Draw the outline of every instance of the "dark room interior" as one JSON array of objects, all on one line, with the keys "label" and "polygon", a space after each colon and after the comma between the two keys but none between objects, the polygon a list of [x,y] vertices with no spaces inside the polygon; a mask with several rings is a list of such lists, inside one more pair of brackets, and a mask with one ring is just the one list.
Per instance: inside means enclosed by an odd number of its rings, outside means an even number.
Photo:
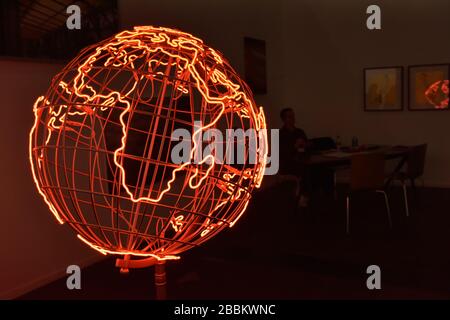
[{"label": "dark room interior", "polygon": [[450,144],[446,138],[450,120],[449,102],[450,56],[450,0],[339,0],[218,0],[116,0],[13,0],[0,2],[0,89],[4,114],[1,118],[2,174],[0,245],[0,300],[448,300],[450,296]]}]

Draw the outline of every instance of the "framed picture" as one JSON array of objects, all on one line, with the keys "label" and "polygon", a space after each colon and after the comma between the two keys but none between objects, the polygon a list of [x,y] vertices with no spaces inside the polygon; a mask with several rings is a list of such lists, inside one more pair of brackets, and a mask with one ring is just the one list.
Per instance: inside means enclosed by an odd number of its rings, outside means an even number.
[{"label": "framed picture", "polygon": [[417,65],[408,67],[408,106],[409,110],[416,111],[448,110],[449,92],[449,82],[450,64],[434,64],[430,65]]},{"label": "framed picture", "polygon": [[245,79],[247,83],[250,87],[254,94],[266,94],[267,92],[266,62],[266,44],[264,40],[254,39],[255,38],[244,37],[244,49]]},{"label": "framed picture", "polygon": [[402,88],[403,84],[403,67],[399,66],[388,67],[366,68],[364,70],[364,111],[399,111],[403,110],[403,92]]}]

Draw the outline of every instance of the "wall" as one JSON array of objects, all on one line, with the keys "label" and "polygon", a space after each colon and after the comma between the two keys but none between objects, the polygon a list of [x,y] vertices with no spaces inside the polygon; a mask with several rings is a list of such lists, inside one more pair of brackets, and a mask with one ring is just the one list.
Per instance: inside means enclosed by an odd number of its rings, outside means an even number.
[{"label": "wall", "polygon": [[3,113],[0,119],[0,143],[2,150],[0,159],[1,177],[0,202],[2,206],[0,213],[0,244],[1,269],[0,276],[0,299],[14,298],[19,295],[64,275],[68,265],[75,264],[82,266],[104,257],[87,247],[77,239],[69,227],[59,225],[38,193],[33,182],[28,157],[28,134],[34,121],[32,109],[35,98],[45,93],[50,83],[50,78],[60,70],[62,66],[53,64],[7,60],[0,60],[0,93]]},{"label": "wall", "polygon": [[[363,111],[363,68],[367,67],[437,63],[450,63],[450,43],[447,36],[450,31],[450,2],[446,0],[397,0],[393,1],[383,0],[374,1],[360,0],[304,0],[300,1],[284,0],[283,8],[284,76],[284,102],[297,110],[298,123],[312,136],[341,135],[345,143],[350,143],[352,135],[357,135],[362,143],[409,144],[429,143],[425,181],[427,185],[450,187],[450,144],[445,137],[450,123],[450,112],[407,112],[370,113]],[[378,4],[382,11],[382,30],[370,31],[366,28],[366,7],[371,4]]]}]

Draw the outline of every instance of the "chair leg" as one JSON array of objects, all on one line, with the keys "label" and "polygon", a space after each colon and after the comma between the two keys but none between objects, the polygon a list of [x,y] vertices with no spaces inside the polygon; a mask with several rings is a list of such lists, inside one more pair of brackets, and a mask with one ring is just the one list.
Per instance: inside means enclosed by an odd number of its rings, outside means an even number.
[{"label": "chair leg", "polygon": [[412,189],[414,197],[415,204],[418,206],[420,206],[421,205],[420,196],[419,192],[416,186],[415,179],[410,179]]},{"label": "chair leg", "polygon": [[384,196],[386,208],[387,213],[388,217],[389,227],[392,228],[392,221],[390,211],[390,209],[388,197],[386,192],[382,190],[377,190],[378,193],[382,193]]},{"label": "chair leg", "polygon": [[346,198],[346,233],[349,234],[350,232],[350,198],[348,195]]},{"label": "chair leg", "polygon": [[406,216],[409,217],[409,209],[407,193],[407,187],[405,181],[402,182],[402,183],[404,199],[405,204]]}]

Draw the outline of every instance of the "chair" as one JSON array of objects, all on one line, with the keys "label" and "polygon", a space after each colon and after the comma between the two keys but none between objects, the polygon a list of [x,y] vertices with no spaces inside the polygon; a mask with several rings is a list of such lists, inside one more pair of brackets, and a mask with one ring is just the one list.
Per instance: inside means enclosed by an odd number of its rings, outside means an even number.
[{"label": "chair", "polygon": [[[309,144],[308,151],[312,153],[317,153],[330,150],[336,149],[336,144],[334,140],[330,137],[319,137],[313,138],[308,140]],[[337,192],[336,194],[337,187],[336,168],[332,169],[321,175],[324,180],[329,177],[332,182],[334,190],[334,198],[337,199]]]},{"label": "chair", "polygon": [[309,147],[309,151],[314,152],[326,151],[327,150],[336,149],[336,144],[334,140],[330,137],[317,137],[319,138],[315,138],[309,139],[310,146]]},{"label": "chair", "polygon": [[406,216],[409,216],[409,209],[407,191],[407,186],[406,181],[410,179],[411,186],[416,193],[415,180],[423,176],[424,171],[427,148],[427,144],[420,144],[422,145],[413,146],[408,153],[406,161],[406,170],[398,173],[395,177],[396,179],[401,181],[403,190],[405,205]]},{"label": "chair", "polygon": [[384,189],[384,180],[385,158],[383,153],[360,153],[352,156],[351,160],[349,193],[347,194],[346,201],[346,231],[348,235],[350,232],[350,199],[352,195],[359,191],[373,191],[384,195],[385,202],[388,218],[389,226],[392,227],[392,223],[388,197]]}]

